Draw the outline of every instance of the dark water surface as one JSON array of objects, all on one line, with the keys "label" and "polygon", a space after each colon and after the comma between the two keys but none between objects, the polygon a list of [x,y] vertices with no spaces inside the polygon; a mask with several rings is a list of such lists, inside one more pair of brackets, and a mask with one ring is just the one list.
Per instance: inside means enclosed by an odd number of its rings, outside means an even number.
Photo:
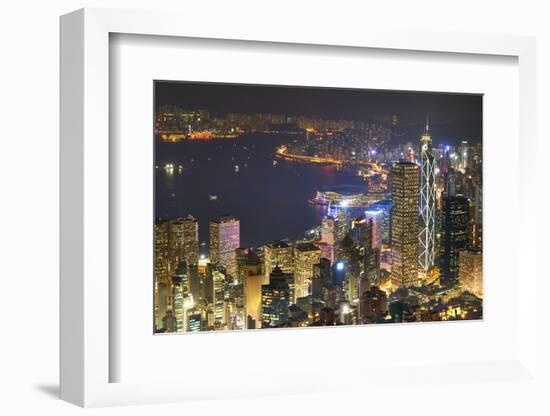
[{"label": "dark water surface", "polygon": [[[172,143],[156,141],[156,217],[171,218],[190,214],[198,218],[200,239],[207,246],[201,247],[201,253],[207,253],[209,220],[220,215],[233,215],[240,219],[241,246],[255,247],[277,239],[300,237],[308,229],[318,225],[326,211],[324,207],[309,205],[308,200],[315,196],[316,191],[349,185],[365,186],[361,179],[351,173],[336,172],[334,167],[286,161],[274,157],[274,153],[277,146],[295,138],[290,136],[270,134],[251,134],[234,139]],[[169,174],[163,168],[166,163],[174,163],[174,174]],[[219,198],[213,202],[208,195],[215,195]],[[184,169],[179,173],[177,168],[180,163]]]}]

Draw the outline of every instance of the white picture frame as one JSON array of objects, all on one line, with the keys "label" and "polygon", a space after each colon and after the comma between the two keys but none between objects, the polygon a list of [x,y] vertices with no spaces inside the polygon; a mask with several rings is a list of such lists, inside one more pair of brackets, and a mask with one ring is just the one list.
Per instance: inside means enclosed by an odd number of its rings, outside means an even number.
[{"label": "white picture frame", "polygon": [[[187,380],[164,382],[112,382],[110,367],[119,358],[110,347],[110,308],[114,308],[109,278],[111,270],[109,245],[111,218],[110,195],[109,112],[110,86],[109,63],[109,36],[116,33],[140,35],[214,39],[291,44],[435,52],[445,54],[502,55],[517,58],[519,70],[519,136],[523,146],[518,146],[520,171],[518,195],[520,208],[518,237],[522,242],[535,241],[536,219],[529,207],[534,197],[534,183],[528,175],[528,148],[531,153],[536,146],[535,115],[535,40],[529,37],[464,33],[450,33],[382,31],[362,28],[350,28],[328,33],[312,24],[308,31],[290,27],[280,32],[278,25],[255,26],[243,31],[246,35],[236,34],[230,23],[206,28],[199,22],[188,20],[185,26],[178,25],[184,16],[171,13],[153,13],[99,9],[83,9],[61,17],[61,312],[61,390],[61,398],[82,407],[192,400],[199,398],[245,396],[249,395],[310,392],[313,387],[321,389],[319,381],[307,374],[289,381],[273,375],[268,386],[287,386],[264,391],[265,387],[245,392],[212,390],[208,392],[190,376]],[[465,379],[474,373],[472,382],[498,379],[499,375],[510,380],[536,382],[536,320],[531,313],[535,306],[530,298],[530,308],[518,308],[516,318],[519,322],[517,353],[506,360],[474,362],[457,366],[451,361],[429,366],[416,366],[404,371],[421,379],[424,372],[454,371]],[[517,288],[517,302],[524,305],[536,286],[537,272],[528,244],[518,244],[518,261],[522,268],[522,285]],[[359,370],[343,368],[330,373],[336,379],[359,379],[364,376]],[[348,383],[335,383],[330,389],[339,390],[348,388]],[[380,377],[384,369],[371,370],[370,378]],[[345,337],[347,333],[340,331],[337,335]]]}]

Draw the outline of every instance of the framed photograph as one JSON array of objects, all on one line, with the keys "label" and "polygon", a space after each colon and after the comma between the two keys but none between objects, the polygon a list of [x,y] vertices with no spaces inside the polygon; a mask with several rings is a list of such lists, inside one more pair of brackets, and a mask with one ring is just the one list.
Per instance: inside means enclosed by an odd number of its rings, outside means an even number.
[{"label": "framed photograph", "polygon": [[530,38],[475,34],[380,32],[366,29],[360,33],[311,31],[266,29],[236,36],[227,25],[210,32],[194,22],[182,28],[176,15],[84,9],[61,18],[61,397],[82,407],[223,398],[370,390],[391,396],[380,384],[395,382],[396,370],[400,375],[395,392],[416,388],[445,389],[444,383],[434,387],[432,377],[463,385],[506,380],[535,383],[536,322],[531,315],[536,273],[527,242],[535,240],[536,220],[529,210],[533,186],[526,171],[534,142],[534,40]]}]

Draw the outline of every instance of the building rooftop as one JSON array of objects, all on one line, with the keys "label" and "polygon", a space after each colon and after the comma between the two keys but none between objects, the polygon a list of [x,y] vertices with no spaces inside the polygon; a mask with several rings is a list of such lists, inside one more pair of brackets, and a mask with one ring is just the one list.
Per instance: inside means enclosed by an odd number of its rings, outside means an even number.
[{"label": "building rooftop", "polygon": [[238,219],[234,216],[226,215],[228,216],[221,216],[210,220],[211,223],[220,223],[232,221],[238,221]]},{"label": "building rooftop", "polygon": [[266,244],[266,246],[268,246],[272,248],[288,248],[289,246],[286,242],[278,240],[274,241],[273,241]]},{"label": "building rooftop", "polygon": [[295,246],[295,250],[296,249],[299,251],[305,252],[310,251],[320,251],[319,247],[318,247],[312,243],[300,243]]}]

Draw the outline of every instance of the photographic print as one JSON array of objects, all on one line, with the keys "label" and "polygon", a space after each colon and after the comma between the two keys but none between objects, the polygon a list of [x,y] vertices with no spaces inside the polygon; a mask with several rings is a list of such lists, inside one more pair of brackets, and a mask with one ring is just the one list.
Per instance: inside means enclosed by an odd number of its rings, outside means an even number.
[{"label": "photographic print", "polygon": [[482,228],[482,94],[469,94],[188,82],[154,81],[154,199],[154,333],[174,333],[466,320],[483,319]]}]

